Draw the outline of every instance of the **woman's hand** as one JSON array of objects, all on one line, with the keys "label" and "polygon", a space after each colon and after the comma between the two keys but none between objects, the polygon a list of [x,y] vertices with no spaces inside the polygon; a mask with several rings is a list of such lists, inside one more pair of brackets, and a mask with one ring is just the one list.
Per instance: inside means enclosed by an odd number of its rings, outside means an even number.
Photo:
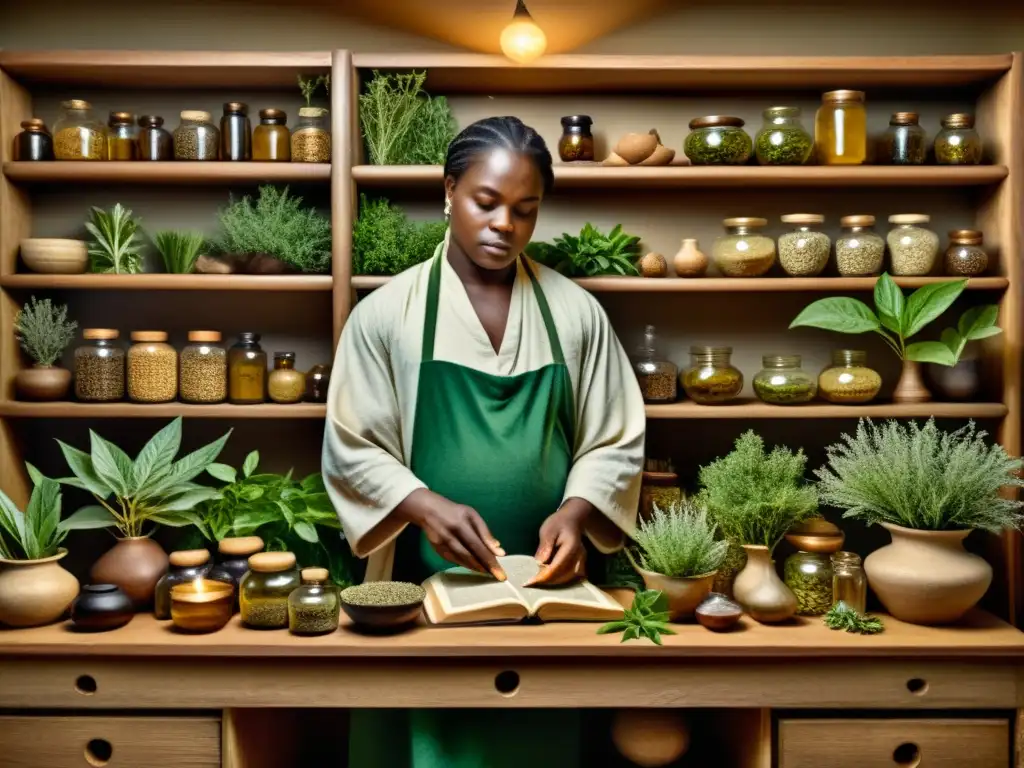
[{"label": "woman's hand", "polygon": [[560,509],[546,519],[540,530],[540,542],[535,558],[543,566],[538,573],[523,586],[550,585],[562,584],[584,577],[586,552],[583,545],[583,530],[585,522],[595,508],[590,503],[578,498],[571,498],[564,503]]},{"label": "woman's hand", "polygon": [[499,543],[490,532],[481,516],[471,507],[458,504],[426,489],[419,489],[408,496],[394,511],[400,520],[413,524],[422,529],[431,545],[440,556],[453,563],[483,573],[490,573],[500,581],[506,581],[506,576],[496,558],[505,554]]}]

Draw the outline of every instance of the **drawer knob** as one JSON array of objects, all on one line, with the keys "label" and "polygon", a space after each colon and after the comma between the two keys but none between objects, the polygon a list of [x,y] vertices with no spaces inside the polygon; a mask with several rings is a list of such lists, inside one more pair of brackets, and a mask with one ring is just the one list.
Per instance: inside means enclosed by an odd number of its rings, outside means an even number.
[{"label": "drawer knob", "polygon": [[919,678],[913,678],[908,680],[906,684],[907,689],[914,695],[921,696],[927,692],[928,688],[928,684],[926,680]]},{"label": "drawer knob", "polygon": [[510,697],[516,694],[520,685],[520,677],[518,673],[512,670],[506,670],[498,674],[495,679],[495,687],[498,692],[504,696]]},{"label": "drawer knob", "polygon": [[75,681],[75,688],[77,692],[83,695],[92,695],[96,693],[98,687],[95,678],[90,675],[80,675]]},{"label": "drawer knob", "polygon": [[893,751],[893,758],[894,764],[900,768],[917,768],[921,763],[920,750],[916,744],[907,742],[900,745]]},{"label": "drawer knob", "polygon": [[88,742],[85,751],[85,759],[87,763],[95,768],[101,768],[109,763],[113,752],[113,748],[110,742],[104,739],[93,739]]}]

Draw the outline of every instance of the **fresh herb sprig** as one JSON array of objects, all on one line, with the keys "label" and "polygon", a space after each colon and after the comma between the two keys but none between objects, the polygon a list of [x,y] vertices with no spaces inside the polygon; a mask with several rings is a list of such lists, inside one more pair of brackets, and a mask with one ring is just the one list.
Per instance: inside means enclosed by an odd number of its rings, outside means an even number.
[{"label": "fresh herb sprig", "polygon": [[639,276],[635,261],[640,252],[640,237],[624,232],[621,224],[615,226],[608,235],[587,222],[577,237],[566,232],[551,243],[531,242],[526,249],[527,255],[569,277],[624,276]]},{"label": "fresh herb sprig", "polygon": [[154,233],[153,242],[163,261],[166,272],[176,274],[188,274],[192,273],[205,243],[204,235],[197,232],[164,230]]},{"label": "fresh herb sprig", "polygon": [[645,637],[658,645],[662,645],[661,635],[677,634],[668,626],[669,614],[667,607],[667,599],[660,590],[643,590],[636,593],[631,607],[625,610],[623,619],[605,624],[597,630],[597,634],[623,633],[622,642]]},{"label": "fresh herb sprig", "polygon": [[868,635],[881,633],[884,629],[883,622],[879,618],[862,615],[842,601],[838,601],[825,615],[823,620],[826,626],[833,630],[844,630],[849,633],[862,634]]}]

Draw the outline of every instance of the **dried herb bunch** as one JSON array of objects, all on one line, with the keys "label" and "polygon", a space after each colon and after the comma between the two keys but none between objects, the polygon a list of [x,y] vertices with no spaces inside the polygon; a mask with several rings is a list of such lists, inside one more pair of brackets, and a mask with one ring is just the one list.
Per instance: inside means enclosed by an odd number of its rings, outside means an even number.
[{"label": "dried herb bunch", "polygon": [[77,328],[77,322],[67,320],[68,305],[54,305],[50,299],[37,300],[33,295],[29,301],[16,315],[14,325],[17,338],[22,349],[39,366],[53,366],[73,339]]},{"label": "dried herb bunch", "polygon": [[443,240],[447,225],[445,221],[416,222],[409,220],[404,211],[383,198],[371,199],[361,194],[359,217],[354,227],[353,240],[353,269],[355,274],[366,275],[395,275],[412,266],[431,258],[436,248]]},{"label": "dried herb bunch", "polygon": [[995,533],[1020,528],[1024,518],[1020,511],[1022,502],[1001,497],[1000,490],[1005,486],[1022,487],[1024,483],[1017,475],[1024,462],[1008,455],[1001,445],[986,443],[987,432],[977,430],[973,422],[955,431],[942,431],[931,418],[923,427],[913,421],[904,425],[892,419],[878,426],[869,420],[861,420],[854,435],[844,434],[840,442],[827,447],[827,466],[816,471],[821,498],[826,503],[845,510],[844,517],[857,518],[871,524],[884,522],[918,530],[952,530],[981,529]]},{"label": "dried herb bunch", "polygon": [[728,542],[716,540],[717,527],[703,505],[687,500],[663,510],[655,504],[650,518],[641,522],[633,537],[636,544],[638,565],[645,570],[675,578],[689,578],[707,574],[717,570],[723,561],[728,549]]},{"label": "dried herb bunch", "polygon": [[870,635],[880,633],[885,629],[881,619],[860,614],[844,602],[839,601],[823,616],[823,622],[831,630],[844,630],[849,633]]},{"label": "dried herb bunch", "polygon": [[296,78],[307,107],[311,106],[312,100],[320,86],[323,86],[326,94],[329,95],[330,89],[330,74],[313,77],[305,77],[300,75]]},{"label": "dried herb bunch", "polygon": [[142,240],[139,230],[140,219],[133,217],[132,211],[118,203],[109,212],[97,207],[91,208],[90,221],[84,226],[92,237],[88,243],[88,253],[90,257],[91,271],[98,273],[129,274],[136,274],[143,271],[143,261],[139,250]]},{"label": "dried herb bunch", "polygon": [[444,164],[448,146],[456,134],[456,125],[447,101],[443,96],[431,97],[422,90],[427,73],[395,74],[383,74],[375,70],[365,92],[359,95],[359,113],[363,133],[372,163],[382,165]]}]

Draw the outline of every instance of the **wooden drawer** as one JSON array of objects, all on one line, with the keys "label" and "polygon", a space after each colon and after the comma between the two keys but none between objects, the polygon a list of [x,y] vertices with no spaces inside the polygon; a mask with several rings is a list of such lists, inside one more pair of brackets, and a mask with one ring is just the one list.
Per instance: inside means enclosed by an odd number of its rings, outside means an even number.
[{"label": "wooden drawer", "polygon": [[218,717],[127,717],[86,716],[0,716],[0,766],[6,768],[141,768],[221,768],[221,725]]},{"label": "wooden drawer", "polygon": [[1008,720],[956,719],[782,719],[778,726],[778,768],[958,768],[1010,768],[1009,725]]}]

